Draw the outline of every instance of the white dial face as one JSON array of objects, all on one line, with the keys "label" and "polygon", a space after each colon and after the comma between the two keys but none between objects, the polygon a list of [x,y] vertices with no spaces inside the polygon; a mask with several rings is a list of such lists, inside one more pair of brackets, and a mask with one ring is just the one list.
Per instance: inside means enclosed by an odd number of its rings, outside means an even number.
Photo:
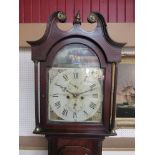
[{"label": "white dial face", "polygon": [[49,102],[49,120],[51,120],[50,115],[51,112],[53,112],[60,118],[64,121],[80,122],[88,119],[95,115],[98,111],[103,111],[100,109],[102,106],[103,96],[101,80],[99,79],[103,78],[103,74],[101,69],[97,68],[64,68],[53,68],[49,70]]}]

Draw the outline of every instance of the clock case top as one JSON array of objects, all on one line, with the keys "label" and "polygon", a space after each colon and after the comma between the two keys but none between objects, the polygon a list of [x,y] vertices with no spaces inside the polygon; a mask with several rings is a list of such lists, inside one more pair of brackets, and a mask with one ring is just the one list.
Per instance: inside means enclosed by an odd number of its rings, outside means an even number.
[{"label": "clock case top", "polygon": [[[73,27],[67,31],[63,31],[58,28],[57,23],[66,21],[66,16],[63,12],[59,11],[53,14],[49,17],[45,33],[44,33],[43,37],[36,41],[26,41],[31,45],[32,57],[33,62],[34,60],[35,72],[35,121],[36,125],[34,133],[39,134],[69,136],[96,137],[102,137],[116,135],[113,131],[115,124],[115,104],[116,90],[117,68],[117,64],[121,59],[121,49],[126,43],[118,43],[112,40],[109,36],[107,30],[107,26],[103,16],[99,13],[95,12],[90,13],[88,17],[88,22],[91,23],[97,22],[97,26],[93,31],[89,32],[81,28],[81,21],[79,11],[76,16],[73,23]],[[102,123],[65,123],[59,122],[48,123],[47,118],[48,113],[47,108],[47,88],[48,84],[47,75],[47,68],[51,67],[54,59],[58,51],[64,46],[71,44],[81,44],[85,45],[93,50],[97,56],[99,60],[101,68],[104,68],[105,72],[104,86],[103,91],[104,89],[103,112],[103,118]]]}]

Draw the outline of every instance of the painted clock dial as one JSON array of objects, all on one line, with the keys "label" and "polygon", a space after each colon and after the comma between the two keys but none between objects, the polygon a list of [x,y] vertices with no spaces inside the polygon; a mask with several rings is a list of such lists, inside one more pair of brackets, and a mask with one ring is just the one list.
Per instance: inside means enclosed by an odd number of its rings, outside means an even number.
[{"label": "painted clock dial", "polygon": [[[57,55],[54,62],[53,66],[49,69],[48,74],[48,85],[49,83],[48,92],[48,117],[49,121],[54,121],[75,122],[102,122],[102,113],[103,91],[103,83],[104,73],[103,75],[104,70],[99,67],[99,63],[97,57],[92,50],[83,45],[74,44],[60,50]],[[94,61],[91,63],[89,62]]]}]

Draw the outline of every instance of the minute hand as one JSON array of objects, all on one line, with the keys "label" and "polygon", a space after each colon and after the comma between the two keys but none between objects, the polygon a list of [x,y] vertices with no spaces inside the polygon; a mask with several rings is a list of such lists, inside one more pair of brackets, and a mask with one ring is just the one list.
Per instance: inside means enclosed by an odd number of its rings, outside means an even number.
[{"label": "minute hand", "polygon": [[91,89],[90,89],[83,92],[77,94],[78,96],[82,94],[86,93],[95,89],[95,88]]}]

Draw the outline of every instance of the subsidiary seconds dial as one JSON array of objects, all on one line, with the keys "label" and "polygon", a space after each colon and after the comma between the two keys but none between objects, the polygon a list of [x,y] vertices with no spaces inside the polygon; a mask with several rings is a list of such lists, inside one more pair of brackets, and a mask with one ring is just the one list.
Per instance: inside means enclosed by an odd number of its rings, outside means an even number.
[{"label": "subsidiary seconds dial", "polygon": [[102,86],[99,79],[103,77],[101,70],[102,69],[94,68],[81,68],[83,69],[77,68],[66,68],[65,70],[61,72],[57,72],[57,74],[52,79],[52,75],[49,74],[49,105],[51,110],[54,111],[57,116],[61,118],[65,121],[77,121],[79,122],[84,121],[92,117],[97,112],[100,107],[103,98],[102,94]]}]

